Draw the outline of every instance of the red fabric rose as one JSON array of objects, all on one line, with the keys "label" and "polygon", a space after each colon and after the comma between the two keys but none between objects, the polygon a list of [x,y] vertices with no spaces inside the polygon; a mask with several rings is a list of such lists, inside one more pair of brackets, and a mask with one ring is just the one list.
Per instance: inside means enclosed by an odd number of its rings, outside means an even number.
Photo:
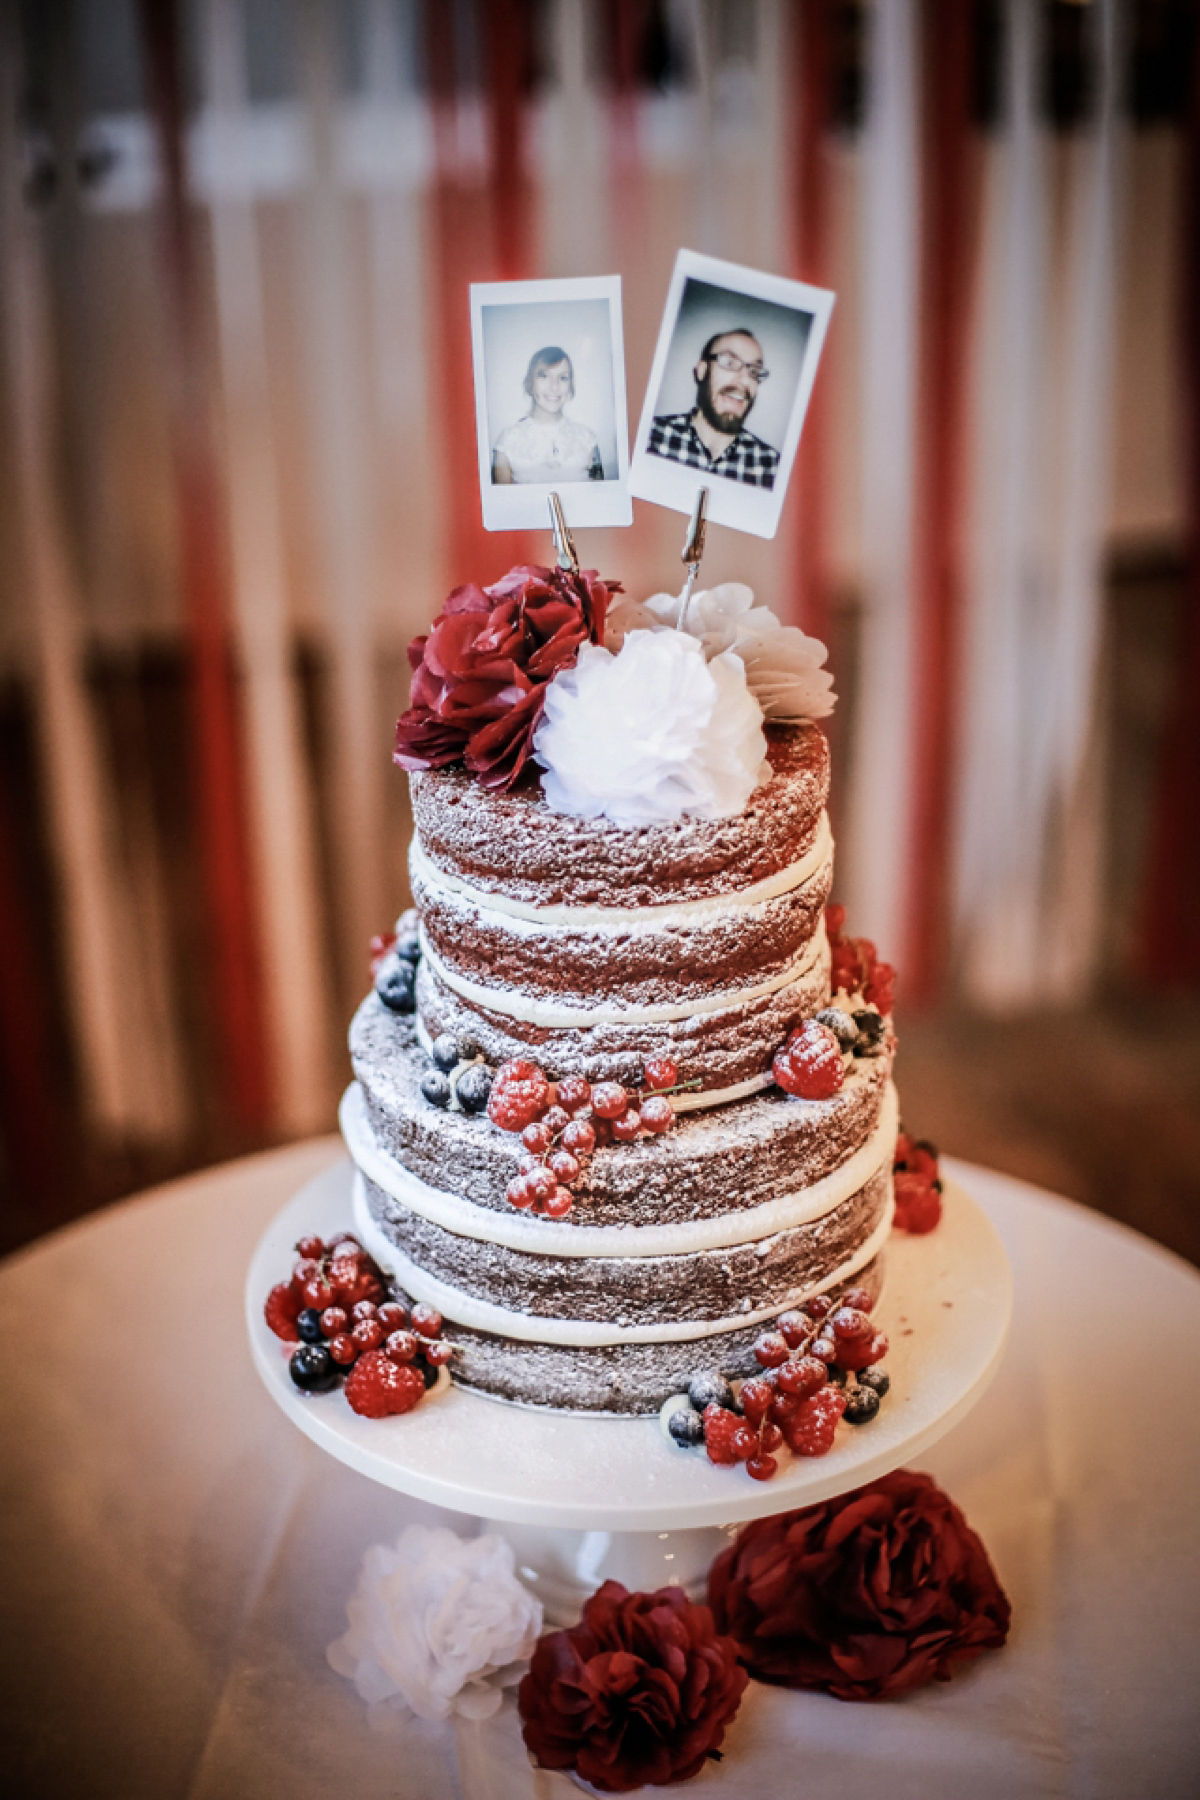
[{"label": "red fabric rose", "polygon": [[487,788],[511,789],[532,754],[532,737],[541,715],[546,685],[559,670],[573,665],[582,642],[602,643],[608,602],[620,584],[599,580],[594,571],[572,572],[533,566],[517,566],[487,590],[470,583],[453,591],[428,634],[412,640],[408,652],[413,674],[409,709],[397,722],[394,761],[409,771],[439,768],[462,760]]},{"label": "red fabric rose", "polygon": [[900,1694],[934,1679],[949,1680],[951,1660],[1004,1644],[1012,1612],[982,1543],[949,1497],[926,1475],[901,1470],[835,1500],[750,1524],[710,1570],[709,1598],[718,1627],[735,1638],[750,1674],[765,1682],[796,1688],[819,1688],[848,1701]]},{"label": "red fabric rose", "polygon": [[574,1771],[599,1790],[622,1793],[645,1785],[664,1785],[689,1779],[716,1753],[748,1682],[732,1640],[717,1635],[709,1608],[691,1603],[679,1588],[631,1594],[618,1582],[608,1580],[587,1603],[579,1626],[542,1636],[517,1696],[526,1746],[542,1768]]}]

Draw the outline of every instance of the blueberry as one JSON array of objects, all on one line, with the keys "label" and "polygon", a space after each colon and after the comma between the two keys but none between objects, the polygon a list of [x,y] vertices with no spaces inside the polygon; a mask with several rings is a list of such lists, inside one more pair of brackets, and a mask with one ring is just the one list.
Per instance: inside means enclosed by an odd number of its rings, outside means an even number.
[{"label": "blueberry", "polygon": [[456,1094],[463,1111],[469,1114],[478,1114],[487,1107],[493,1080],[492,1072],[481,1064],[475,1064],[464,1072],[459,1078],[456,1085]]},{"label": "blueberry", "polygon": [[682,1447],[690,1447],[702,1443],[704,1439],[703,1422],[699,1413],[693,1410],[680,1409],[672,1414],[668,1421],[668,1430],[673,1440]]},{"label": "blueberry", "polygon": [[415,1009],[415,970],[411,963],[399,960],[385,969],[376,982],[376,991],[383,1004],[396,1013],[412,1013]]},{"label": "blueberry", "polygon": [[872,1390],[882,1399],[888,1392],[890,1388],[890,1376],[882,1367],[877,1366],[861,1371],[858,1375],[858,1382]]},{"label": "blueberry", "polygon": [[880,1397],[872,1387],[860,1385],[848,1394],[843,1416],[847,1423],[854,1425],[866,1424],[876,1416],[880,1407]]},{"label": "blueberry", "polygon": [[315,1345],[323,1344],[325,1340],[321,1327],[319,1310],[313,1308],[304,1308],[297,1314],[296,1325],[300,1339],[306,1344]]},{"label": "blueberry", "polygon": [[294,1352],[289,1363],[289,1372],[296,1387],[307,1393],[318,1393],[327,1391],[336,1384],[338,1373],[337,1366],[325,1346],[305,1343]]},{"label": "blueberry", "polygon": [[421,954],[419,940],[415,934],[400,937],[394,947],[395,954],[403,960],[414,965],[420,960]]},{"label": "blueberry", "polygon": [[434,1069],[426,1072],[421,1079],[420,1088],[424,1099],[431,1104],[440,1108],[448,1107],[451,1097],[451,1085],[446,1075],[438,1070]]},{"label": "blueberry", "polygon": [[432,1058],[438,1070],[449,1073],[461,1059],[458,1041],[451,1032],[443,1032],[433,1042],[431,1048]]},{"label": "blueberry", "polygon": [[858,1032],[852,1048],[856,1056],[873,1055],[880,1049],[884,1025],[883,1017],[876,1012],[864,1010],[854,1013],[853,1020]]},{"label": "blueberry", "polygon": [[847,1379],[846,1371],[835,1364],[827,1365],[829,1381],[833,1384],[841,1388],[845,1387]]},{"label": "blueberry", "polygon": [[728,1409],[734,1409],[734,1395],[729,1383],[718,1371],[705,1371],[694,1376],[688,1384],[687,1390],[689,1401],[697,1413],[702,1413],[710,1403]]},{"label": "blueberry", "polygon": [[843,1051],[852,1049],[858,1037],[858,1029],[853,1019],[839,1008],[829,1007],[816,1014],[816,1021],[832,1031]]},{"label": "blueberry", "polygon": [[414,1360],[412,1365],[422,1377],[427,1391],[435,1385],[439,1377],[439,1369],[429,1364],[423,1356],[418,1355]]}]

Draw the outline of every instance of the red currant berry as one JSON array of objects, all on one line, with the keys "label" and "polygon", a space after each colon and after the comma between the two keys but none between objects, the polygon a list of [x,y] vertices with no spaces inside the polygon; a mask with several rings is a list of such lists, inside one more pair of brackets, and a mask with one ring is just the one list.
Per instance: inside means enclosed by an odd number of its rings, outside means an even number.
[{"label": "red currant berry", "polygon": [[596,1131],[588,1121],[575,1119],[564,1129],[561,1140],[562,1148],[578,1157],[588,1155],[596,1148]]},{"label": "red currant berry", "polygon": [[340,1232],[330,1241],[329,1252],[330,1256],[343,1255],[351,1255],[362,1253],[362,1247],[359,1241],[354,1235],[347,1232]]},{"label": "red currant berry", "polygon": [[304,1258],[297,1262],[293,1271],[292,1280],[298,1294],[309,1281],[321,1279],[323,1275],[322,1263],[314,1259]]},{"label": "red currant berry", "polygon": [[568,1190],[557,1186],[553,1193],[542,1204],[542,1210],[546,1216],[556,1219],[564,1217],[573,1208],[573,1200]]},{"label": "red currant berry", "polygon": [[827,1364],[833,1362],[837,1355],[837,1343],[831,1336],[822,1335],[816,1339],[810,1347],[810,1356]]},{"label": "red currant berry", "polygon": [[407,1314],[403,1306],[393,1301],[389,1301],[379,1306],[377,1310],[376,1316],[387,1333],[405,1328],[408,1322]]},{"label": "red currant berry", "polygon": [[846,1308],[852,1308],[866,1314],[871,1312],[875,1303],[874,1296],[866,1289],[862,1287],[855,1287],[846,1291],[841,1297],[840,1306]]},{"label": "red currant berry", "polygon": [[335,1292],[325,1280],[318,1278],[305,1282],[302,1289],[305,1305],[319,1311],[323,1311],[331,1306],[335,1299]]},{"label": "red currant berry", "polygon": [[569,1113],[559,1105],[552,1105],[542,1116],[541,1122],[550,1133],[552,1137],[556,1137],[570,1124],[571,1120]]},{"label": "red currant berry", "polygon": [[610,1145],[613,1141],[612,1126],[610,1120],[594,1117],[591,1122],[594,1133],[595,1147],[600,1148]]},{"label": "red currant berry", "polygon": [[332,1338],[345,1331],[348,1325],[348,1316],[344,1308],[337,1307],[329,1307],[323,1312],[320,1319],[321,1329],[326,1338]]},{"label": "red currant berry", "polygon": [[739,1460],[744,1460],[756,1453],[758,1446],[758,1433],[746,1425],[739,1425],[730,1436],[730,1445]]},{"label": "red currant berry", "polygon": [[326,1345],[333,1360],[341,1366],[349,1366],[355,1361],[359,1353],[359,1346],[348,1332],[337,1335]]},{"label": "red currant berry", "polygon": [[557,1104],[572,1115],[591,1104],[592,1091],[590,1083],[582,1076],[568,1076],[557,1084]]},{"label": "red currant berry", "polygon": [[806,1301],[804,1310],[815,1320],[823,1320],[834,1308],[834,1303],[827,1295],[822,1294],[812,1296]]},{"label": "red currant berry", "polygon": [[350,1334],[360,1351],[377,1349],[383,1342],[385,1335],[384,1329],[376,1317],[369,1317],[361,1320],[354,1326]]},{"label": "red currant berry", "polygon": [[788,1360],[788,1345],[779,1332],[766,1332],[759,1337],[754,1346],[754,1354],[760,1365],[766,1368],[778,1368]]},{"label": "red currant berry", "polygon": [[543,1158],[539,1155],[535,1155],[527,1152],[522,1154],[518,1162],[519,1173],[523,1175],[528,1174],[542,1165]]},{"label": "red currant berry", "polygon": [[767,1420],[760,1427],[759,1436],[760,1450],[769,1453],[779,1448],[783,1441],[783,1434],[777,1425]]},{"label": "red currant berry", "polygon": [[656,1134],[666,1132],[674,1125],[675,1114],[670,1102],[664,1095],[651,1095],[642,1102],[640,1109],[641,1124],[646,1129]]},{"label": "red currant berry", "polygon": [[776,1327],[790,1348],[796,1348],[809,1334],[812,1328],[811,1321],[806,1319],[802,1312],[792,1309],[780,1316],[776,1323]]},{"label": "red currant berry", "polygon": [[755,1479],[761,1481],[767,1481],[775,1475],[778,1467],[777,1459],[773,1456],[768,1454],[759,1454],[747,1458],[746,1464],[747,1472]]},{"label": "red currant berry", "polygon": [[647,1061],[644,1066],[644,1074],[647,1087],[655,1090],[671,1088],[679,1083],[679,1073],[677,1064],[667,1056],[657,1056]]},{"label": "red currant berry", "polygon": [[832,1315],[829,1321],[836,1339],[841,1343],[847,1341],[856,1341],[871,1337],[874,1328],[867,1314],[851,1307],[841,1306]]},{"label": "red currant berry", "polygon": [[555,1176],[548,1167],[540,1166],[524,1178],[525,1182],[534,1202],[540,1204],[546,1201],[555,1190],[557,1185]]},{"label": "red currant berry", "polygon": [[637,1139],[641,1129],[641,1116],[637,1110],[630,1107],[618,1117],[611,1120],[611,1127],[614,1139],[620,1142],[628,1142]]},{"label": "red currant berry", "polygon": [[544,1119],[527,1125],[521,1132],[521,1141],[528,1152],[539,1155],[547,1151],[553,1140],[553,1132]]},{"label": "red currant berry", "polygon": [[744,1383],[740,1395],[740,1402],[745,1417],[753,1423],[757,1423],[767,1414],[774,1396],[771,1387],[764,1381],[751,1378]]},{"label": "red currant berry", "polygon": [[593,1112],[598,1118],[613,1121],[625,1113],[629,1098],[624,1087],[617,1082],[603,1082],[594,1087],[592,1091],[591,1101]]},{"label": "red currant berry", "polygon": [[444,1340],[437,1340],[426,1345],[423,1352],[426,1361],[433,1367],[440,1367],[449,1363],[455,1353],[454,1346]]},{"label": "red currant berry", "polygon": [[519,1210],[526,1210],[533,1205],[536,1197],[531,1187],[529,1175],[520,1175],[510,1182],[506,1189],[506,1198],[513,1207]]},{"label": "red currant berry", "polygon": [[576,1156],[566,1149],[560,1149],[550,1156],[548,1165],[560,1183],[569,1185],[577,1179],[581,1171],[581,1166]]},{"label": "red currant berry", "polygon": [[320,1261],[326,1248],[321,1237],[310,1235],[300,1238],[295,1247],[297,1254],[302,1258]]},{"label": "red currant berry", "polygon": [[841,1367],[854,1372],[869,1367],[886,1356],[888,1349],[888,1339],[882,1334],[875,1334],[868,1340],[838,1341],[837,1361]]},{"label": "red currant berry", "polygon": [[398,1363],[412,1362],[420,1347],[416,1334],[410,1330],[402,1329],[390,1334],[386,1339],[385,1350],[389,1358]]},{"label": "red currant berry", "polygon": [[425,1303],[419,1303],[411,1309],[411,1320],[413,1329],[423,1337],[436,1338],[441,1334],[443,1327],[443,1317],[437,1309]]},{"label": "red currant berry", "polygon": [[351,1316],[356,1323],[377,1317],[377,1307],[369,1300],[362,1300],[352,1305]]}]

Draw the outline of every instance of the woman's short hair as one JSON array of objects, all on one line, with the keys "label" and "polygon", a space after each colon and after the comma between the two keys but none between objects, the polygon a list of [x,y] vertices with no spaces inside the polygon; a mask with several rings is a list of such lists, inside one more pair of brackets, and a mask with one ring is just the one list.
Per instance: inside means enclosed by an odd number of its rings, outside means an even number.
[{"label": "woman's short hair", "polygon": [[570,385],[569,398],[574,398],[575,390],[573,366],[571,359],[567,352],[558,345],[549,345],[538,350],[531,358],[523,384],[524,390],[530,398],[534,398],[534,378],[539,370],[553,367],[565,362],[568,368]]}]

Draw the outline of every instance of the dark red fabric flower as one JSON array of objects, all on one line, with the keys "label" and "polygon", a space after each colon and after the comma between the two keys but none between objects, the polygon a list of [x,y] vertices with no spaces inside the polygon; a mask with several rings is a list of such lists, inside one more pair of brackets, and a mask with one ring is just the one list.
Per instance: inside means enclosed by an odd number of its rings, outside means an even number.
[{"label": "dark red fabric flower", "polygon": [[926,1475],[899,1470],[848,1495],[747,1526],[710,1570],[709,1598],[718,1627],[735,1638],[750,1674],[765,1682],[796,1688],[821,1688],[841,1699],[867,1699],[899,1694],[932,1680],[949,1680],[952,1660],[1004,1644],[1012,1611],[982,1543],[950,1498]]},{"label": "dark red fabric flower", "polygon": [[698,1773],[708,1757],[715,1757],[748,1681],[731,1639],[717,1635],[709,1608],[691,1603],[679,1588],[632,1594],[616,1581],[608,1581],[589,1599],[579,1626],[542,1636],[517,1696],[526,1746],[542,1768],[574,1771],[596,1788],[610,1793],[682,1781]]},{"label": "dark red fabric flower", "polygon": [[488,589],[470,583],[453,591],[428,634],[415,639],[407,650],[413,674],[409,709],[397,723],[394,759],[403,769],[418,770],[443,767],[462,760],[487,788],[511,789],[532,754],[532,738],[541,714],[546,684],[559,670],[572,666],[582,642],[602,643],[608,602],[620,584],[600,580],[594,571],[572,572],[534,566],[517,566]]}]

